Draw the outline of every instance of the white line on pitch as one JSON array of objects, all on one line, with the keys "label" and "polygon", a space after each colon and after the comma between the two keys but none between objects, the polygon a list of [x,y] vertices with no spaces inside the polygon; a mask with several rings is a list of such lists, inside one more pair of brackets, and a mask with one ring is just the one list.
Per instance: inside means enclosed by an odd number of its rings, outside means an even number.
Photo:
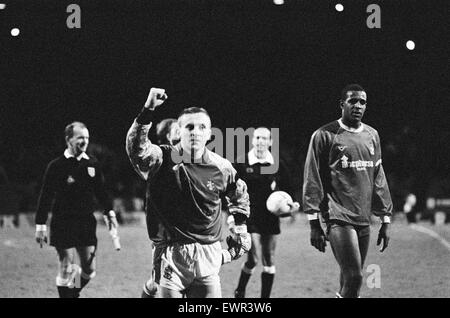
[{"label": "white line on pitch", "polygon": [[422,226],[414,224],[412,224],[411,223],[410,228],[414,230],[428,235],[437,240],[445,247],[450,251],[450,243],[444,238],[439,235],[439,234],[432,230]]},{"label": "white line on pitch", "polygon": [[5,240],[3,243],[5,246],[10,247],[16,248],[20,248],[20,246],[13,240]]}]

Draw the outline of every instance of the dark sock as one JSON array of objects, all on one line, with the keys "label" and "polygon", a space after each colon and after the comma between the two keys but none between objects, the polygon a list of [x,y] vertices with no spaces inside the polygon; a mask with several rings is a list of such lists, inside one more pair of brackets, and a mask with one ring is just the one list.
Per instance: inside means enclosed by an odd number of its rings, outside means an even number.
[{"label": "dark sock", "polygon": [[72,298],[71,296],[71,292],[69,288],[65,286],[57,286],[58,294],[60,298]]},{"label": "dark sock", "polygon": [[80,276],[80,286],[78,287],[71,288],[72,296],[71,298],[78,298],[80,297],[80,293],[83,288],[89,283],[90,279],[86,279]]},{"label": "dark sock", "polygon": [[89,283],[90,279],[86,279],[82,277],[80,277],[81,284],[80,286],[80,290],[82,289]]},{"label": "dark sock", "polygon": [[241,271],[241,272],[238,285],[237,290],[241,291],[245,291],[246,287],[251,276],[251,274],[249,274],[243,271]]},{"label": "dark sock", "polygon": [[268,273],[264,272],[262,272],[261,277],[261,298],[269,298],[271,293],[273,283],[275,274]]}]

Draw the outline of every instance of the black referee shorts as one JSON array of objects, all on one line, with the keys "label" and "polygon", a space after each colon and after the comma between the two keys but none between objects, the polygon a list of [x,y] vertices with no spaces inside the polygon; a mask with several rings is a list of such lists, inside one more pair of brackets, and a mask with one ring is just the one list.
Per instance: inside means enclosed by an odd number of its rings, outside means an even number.
[{"label": "black referee shorts", "polygon": [[90,246],[97,246],[96,228],[97,224],[96,220],[93,214],[90,215],[73,217],[57,216],[52,218],[50,225],[50,245],[57,248],[66,249],[75,247]]},{"label": "black referee shorts", "polygon": [[249,233],[257,233],[263,235],[276,235],[281,233],[280,226],[280,222],[279,217],[275,215],[264,209],[257,211],[253,209],[249,219],[246,221],[247,227]]}]

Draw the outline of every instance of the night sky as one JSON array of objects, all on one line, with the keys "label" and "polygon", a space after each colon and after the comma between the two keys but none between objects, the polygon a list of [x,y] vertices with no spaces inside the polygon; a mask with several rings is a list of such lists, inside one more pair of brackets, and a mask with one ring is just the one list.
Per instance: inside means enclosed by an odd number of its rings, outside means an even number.
[{"label": "night sky", "polygon": [[[184,107],[199,106],[209,110],[215,128],[261,126],[280,127],[282,146],[304,153],[313,130],[341,116],[338,104],[340,91],[346,84],[355,82],[367,89],[368,107],[364,121],[378,130],[384,147],[400,136],[407,126],[418,149],[417,160],[423,161],[419,169],[429,169],[428,173],[450,170],[448,163],[449,117],[449,5],[447,1],[285,1],[285,5],[276,6],[270,0],[148,1],[4,1],[8,6],[0,12],[0,84],[1,159],[8,168],[19,148],[36,154],[36,170],[42,174],[47,162],[64,149],[63,132],[65,125],[74,120],[84,121],[90,129],[92,142],[106,145],[121,157],[125,157],[124,146],[126,131],[145,101],[151,86],[166,88],[169,99],[159,113],[160,118],[175,117]],[[66,25],[66,6],[76,2],[81,8],[81,29],[68,29]],[[381,8],[381,29],[368,29],[366,6],[376,2]],[[412,52],[405,47],[406,40],[413,40],[417,47]],[[20,28],[20,35],[12,38],[10,31],[14,27]],[[343,12],[336,12],[334,5],[341,2],[345,8]]]}]

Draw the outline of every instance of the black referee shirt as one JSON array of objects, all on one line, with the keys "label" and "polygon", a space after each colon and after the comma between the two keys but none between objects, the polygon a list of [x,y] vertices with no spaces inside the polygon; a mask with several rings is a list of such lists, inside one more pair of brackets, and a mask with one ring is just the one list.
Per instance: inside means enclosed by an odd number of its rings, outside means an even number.
[{"label": "black referee shirt", "polygon": [[37,224],[45,224],[47,220],[49,211],[52,211],[53,219],[78,218],[91,215],[94,211],[96,207],[96,198],[106,212],[112,209],[112,203],[105,189],[104,181],[104,177],[97,160],[84,154],[78,159],[69,155],[67,149],[64,154],[50,162],[46,170],[38,204],[35,220]]},{"label": "black referee shirt", "polygon": [[250,162],[250,156],[256,159],[255,155],[252,155],[253,149],[245,156],[245,160],[241,156],[237,162],[241,162],[244,161],[244,163],[236,163],[234,166],[237,171],[239,177],[245,181],[248,187],[248,192],[250,197],[251,207],[251,211],[250,218],[253,219],[262,217],[272,215],[267,209],[266,202],[271,193],[275,191],[284,191],[290,194],[293,198],[295,200],[294,190],[290,179],[289,172],[285,167],[285,165],[280,162],[279,168],[277,172],[272,174],[261,174],[261,168],[270,166],[272,164],[268,161],[263,162]]}]

